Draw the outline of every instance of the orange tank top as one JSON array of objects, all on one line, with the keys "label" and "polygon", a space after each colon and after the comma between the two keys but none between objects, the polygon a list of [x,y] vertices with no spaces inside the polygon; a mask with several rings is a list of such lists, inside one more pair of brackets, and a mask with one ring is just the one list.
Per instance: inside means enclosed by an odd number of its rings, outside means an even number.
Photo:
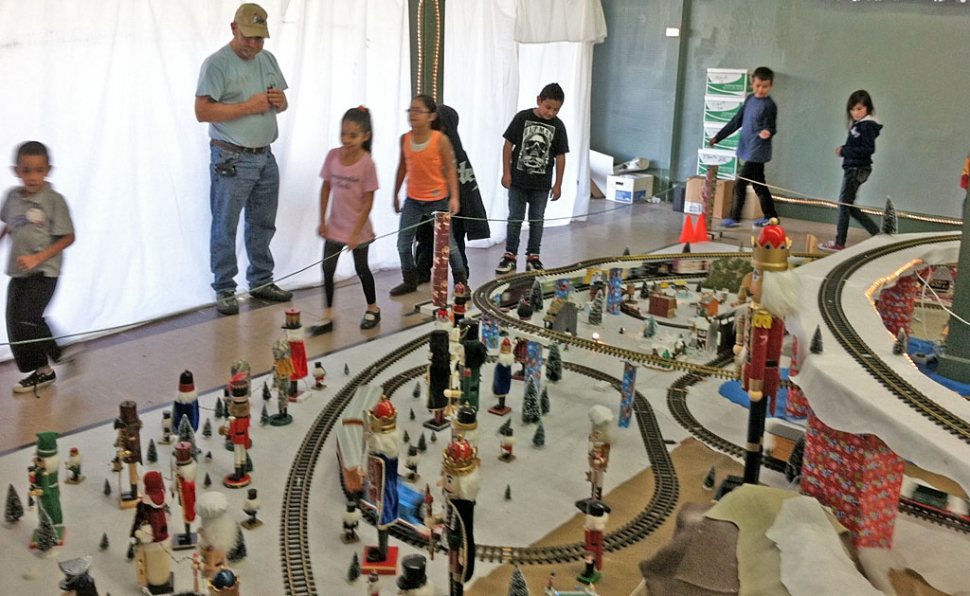
[{"label": "orange tank top", "polygon": [[432,131],[431,136],[425,147],[420,150],[413,150],[412,145],[412,132],[406,133],[403,143],[403,153],[407,170],[407,197],[422,201],[436,201],[448,197],[447,185],[443,172],[443,161],[441,157],[440,145],[441,131]]}]

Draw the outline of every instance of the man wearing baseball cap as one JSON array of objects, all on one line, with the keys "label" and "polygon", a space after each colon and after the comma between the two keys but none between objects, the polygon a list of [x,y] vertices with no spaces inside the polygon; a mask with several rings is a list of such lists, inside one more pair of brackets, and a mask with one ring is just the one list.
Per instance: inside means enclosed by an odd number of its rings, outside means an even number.
[{"label": "man wearing baseball cap", "polygon": [[202,66],[196,90],[195,113],[198,121],[209,123],[210,149],[210,204],[212,215],[210,243],[210,264],[214,279],[212,286],[217,295],[217,311],[225,315],[238,314],[235,277],[238,272],[235,237],[241,213],[246,210],[245,244],[250,264],[246,274],[252,297],[275,302],[284,302],[292,299],[292,293],[281,289],[273,281],[274,262],[270,249],[270,242],[274,234],[279,192],[279,170],[270,146],[278,137],[277,114],[286,110],[288,105],[284,91],[288,87],[274,56],[263,48],[264,40],[269,37],[266,11],[257,4],[247,3],[239,7],[231,24],[233,38],[228,44],[207,58]]}]

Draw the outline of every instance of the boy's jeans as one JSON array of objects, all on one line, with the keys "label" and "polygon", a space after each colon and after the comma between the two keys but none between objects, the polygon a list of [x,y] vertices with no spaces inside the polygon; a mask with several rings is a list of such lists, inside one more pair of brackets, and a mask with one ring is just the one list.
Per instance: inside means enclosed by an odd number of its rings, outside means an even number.
[{"label": "boy's jeans", "polygon": [[[212,216],[210,243],[210,267],[215,279],[212,286],[216,292],[235,291],[236,285],[234,278],[238,272],[236,253],[236,233],[241,213],[245,209],[244,239],[249,263],[246,276],[251,289],[273,282],[274,261],[270,249],[270,242],[276,231],[275,222],[278,204],[279,172],[275,158],[270,149],[261,154],[251,154],[213,145],[211,149],[210,180],[210,205]],[[216,172],[216,164],[234,166],[235,175],[227,175]]]},{"label": "boy's jeans", "polygon": [[[404,271],[415,270],[415,265],[413,251],[413,245],[418,225],[424,216],[431,216],[436,211],[449,211],[449,199],[445,198],[434,201],[420,201],[408,197],[401,208],[398,239],[398,248],[402,269]],[[454,235],[452,232],[449,236],[449,257],[453,275],[460,278],[466,275],[462,258],[455,241]]]},{"label": "boy's jeans", "polygon": [[540,255],[544,218],[544,213],[550,193],[550,189],[521,189],[513,186],[509,188],[509,216],[507,227],[506,252],[516,256],[518,250],[522,223],[525,217],[526,207],[528,205],[529,237],[526,253],[528,255]]}]

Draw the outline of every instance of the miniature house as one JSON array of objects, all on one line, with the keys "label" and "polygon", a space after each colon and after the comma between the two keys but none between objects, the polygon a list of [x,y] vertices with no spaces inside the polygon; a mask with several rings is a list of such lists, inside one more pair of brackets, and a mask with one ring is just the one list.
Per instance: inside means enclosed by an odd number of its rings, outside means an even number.
[{"label": "miniature house", "polygon": [[668,318],[673,318],[676,314],[677,301],[676,297],[663,295],[658,293],[652,293],[649,298],[648,313],[657,316]]}]

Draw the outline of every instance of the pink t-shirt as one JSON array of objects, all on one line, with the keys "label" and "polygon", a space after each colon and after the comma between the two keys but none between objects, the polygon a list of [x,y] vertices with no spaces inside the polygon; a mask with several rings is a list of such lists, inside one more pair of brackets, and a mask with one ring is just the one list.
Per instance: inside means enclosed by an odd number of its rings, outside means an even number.
[{"label": "pink t-shirt", "polygon": [[[331,184],[330,214],[327,218],[325,238],[346,244],[364,208],[363,194],[378,190],[376,169],[369,153],[365,153],[355,164],[348,166],[342,164],[340,158],[340,148],[335,148],[328,153],[319,176]],[[372,241],[375,236],[369,218],[361,230],[359,237],[361,243]]]}]

